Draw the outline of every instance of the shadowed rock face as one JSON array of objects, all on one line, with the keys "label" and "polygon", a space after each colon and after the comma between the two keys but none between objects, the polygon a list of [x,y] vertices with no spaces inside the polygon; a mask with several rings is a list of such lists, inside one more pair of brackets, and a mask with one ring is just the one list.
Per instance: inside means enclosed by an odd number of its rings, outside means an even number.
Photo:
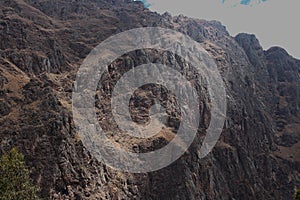
[{"label": "shadowed rock face", "polygon": [[[300,61],[289,56],[285,50],[277,47],[264,51],[254,35],[241,34],[233,38],[219,22],[193,19],[182,16],[173,17],[168,14],[160,15],[145,9],[142,3],[118,0],[94,0],[88,1],[54,0],[5,0],[0,2],[0,149],[2,153],[15,146],[23,152],[30,167],[32,177],[41,188],[40,196],[47,199],[210,199],[291,199],[295,187],[299,187],[300,157],[300,117],[299,113],[300,99]],[[221,138],[211,154],[204,159],[199,159],[201,142],[209,120],[209,107],[207,103],[207,95],[204,89],[201,110],[203,118],[196,139],[185,155],[168,167],[158,171],[146,174],[132,174],[117,172],[94,160],[82,145],[74,127],[71,110],[71,95],[76,73],[82,61],[92,48],[111,35],[133,28],[156,26],[174,29],[186,34],[203,45],[216,62],[226,85],[228,106],[226,121]],[[110,88],[120,75],[129,69],[140,64],[151,61],[168,63],[175,59],[185,67],[184,61],[162,52],[140,50],[124,56],[117,62],[113,63],[110,70],[106,75],[108,82],[103,78],[104,87],[99,87],[99,94],[109,94],[97,99],[96,104],[104,105],[99,110],[99,121],[110,131],[119,132],[112,121],[109,109],[109,98]],[[167,143],[169,138],[157,136],[154,141],[138,146],[143,152]],[[144,113],[136,112],[133,116],[137,122],[144,123],[148,116]],[[153,97],[155,89],[141,88],[141,93],[147,98]],[[127,148],[137,148],[112,134],[113,139],[117,139]],[[175,109],[173,123],[175,127],[180,114]],[[144,100],[140,106],[151,107],[151,101]],[[171,94],[164,90],[167,96]]]}]

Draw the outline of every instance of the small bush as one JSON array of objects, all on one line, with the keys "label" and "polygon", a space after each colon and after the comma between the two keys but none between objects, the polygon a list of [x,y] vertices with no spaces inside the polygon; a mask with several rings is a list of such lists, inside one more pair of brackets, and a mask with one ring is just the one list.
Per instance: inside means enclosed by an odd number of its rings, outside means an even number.
[{"label": "small bush", "polygon": [[25,165],[24,156],[18,152],[16,148],[14,148],[9,152],[1,156],[0,161],[0,200],[35,200],[39,199],[37,195],[38,188],[32,184],[32,181],[29,176],[29,171]]},{"label": "small bush", "polygon": [[300,200],[300,189],[297,189],[294,195],[294,199],[296,200]]}]

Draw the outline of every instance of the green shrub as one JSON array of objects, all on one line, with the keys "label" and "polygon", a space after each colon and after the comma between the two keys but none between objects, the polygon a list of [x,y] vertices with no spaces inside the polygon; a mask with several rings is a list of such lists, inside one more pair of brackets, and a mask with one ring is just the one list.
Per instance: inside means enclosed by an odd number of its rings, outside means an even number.
[{"label": "green shrub", "polygon": [[25,165],[24,156],[15,149],[14,147],[11,151],[3,155],[0,159],[0,200],[37,200],[38,198],[37,194],[38,188],[32,184],[32,181],[29,176],[29,171]]},{"label": "green shrub", "polygon": [[300,200],[300,189],[297,189],[294,195],[294,199],[296,200]]}]

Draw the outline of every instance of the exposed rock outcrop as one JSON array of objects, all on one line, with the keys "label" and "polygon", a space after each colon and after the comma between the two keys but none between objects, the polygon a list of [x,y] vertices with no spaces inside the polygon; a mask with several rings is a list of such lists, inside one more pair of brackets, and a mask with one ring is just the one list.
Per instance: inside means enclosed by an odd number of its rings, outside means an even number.
[{"label": "exposed rock outcrop", "polygon": [[[295,187],[300,187],[300,109],[300,61],[293,58],[283,49],[276,47],[264,51],[254,35],[240,34],[234,38],[230,36],[223,25],[218,22],[193,19],[182,16],[173,17],[169,14],[160,15],[145,8],[141,3],[121,0],[2,0],[0,4],[0,147],[1,153],[16,145],[25,155],[26,161],[30,168],[32,177],[41,188],[40,196],[45,199],[208,199],[291,199]],[[111,35],[133,28],[156,26],[174,29],[186,34],[201,44],[215,60],[226,85],[228,106],[227,116],[222,135],[217,145],[211,154],[204,159],[198,159],[203,134],[209,117],[202,119],[202,125],[194,142],[185,155],[168,167],[158,171],[146,174],[131,174],[118,172],[96,161],[83,146],[76,132],[72,118],[71,100],[72,86],[77,71],[82,61],[92,48]],[[120,61],[112,64],[112,70],[107,73],[108,82],[98,93],[110,92],[116,78],[125,71],[139,64],[152,61],[168,63],[175,59],[185,67],[184,61],[162,52],[140,50],[123,56]],[[109,118],[101,122],[108,130],[119,131],[110,120],[109,95],[98,101],[103,106],[98,119]],[[148,118],[147,113],[137,113],[135,115],[137,121],[142,122]],[[132,147],[143,151],[153,148],[153,142],[146,145]],[[155,139],[156,148],[169,141],[165,138]],[[155,89],[151,88],[145,94],[146,99],[155,96]],[[204,98],[202,113],[208,115],[209,109]],[[150,107],[152,102],[144,100],[139,106]],[[175,108],[173,122],[175,129],[178,117]]]}]

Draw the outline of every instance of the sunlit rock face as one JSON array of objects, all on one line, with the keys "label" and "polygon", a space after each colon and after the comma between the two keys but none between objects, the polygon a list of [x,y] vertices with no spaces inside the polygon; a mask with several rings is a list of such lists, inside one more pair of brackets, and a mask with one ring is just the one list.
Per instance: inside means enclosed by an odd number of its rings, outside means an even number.
[{"label": "sunlit rock face", "polygon": [[[293,58],[283,49],[276,46],[264,52],[255,35],[241,34],[233,38],[220,22],[194,19],[183,16],[160,15],[145,8],[141,2],[134,2],[127,0],[92,0],[88,1],[70,0],[10,0],[0,2],[0,154],[15,146],[24,154],[35,184],[41,187],[40,196],[44,199],[170,199],[191,200],[206,199],[211,200],[234,199],[291,199],[295,188],[300,187],[300,149],[300,61]],[[216,63],[226,85],[228,111],[221,138],[213,151],[204,159],[199,159],[201,143],[210,119],[209,97],[204,92],[201,98],[201,121],[195,141],[184,155],[170,166],[155,172],[140,174],[123,173],[112,169],[94,159],[82,144],[74,125],[72,110],[72,91],[77,72],[83,60],[93,48],[112,35],[134,28],[155,26],[169,28],[188,35],[203,46]],[[176,61],[184,71],[189,65],[181,58],[164,52],[147,49],[128,53],[110,65],[106,73],[101,79],[103,86],[98,88],[98,96],[95,101],[99,123],[110,132],[113,139],[131,151],[147,151],[164,146],[171,137],[163,137],[159,135],[152,141],[142,144],[119,136],[118,128],[112,118],[110,107],[110,92],[121,75],[135,66],[149,62],[169,64]],[[146,123],[149,116],[147,110],[140,112],[133,106],[151,107],[151,98],[157,94],[157,88],[148,86],[140,89],[132,100],[134,120],[140,123]],[[176,106],[171,104],[170,109],[175,116],[170,122],[171,126],[176,128],[180,122],[180,115],[176,112]],[[175,134],[169,129],[164,129],[165,135],[169,136]],[[171,96],[166,90],[160,89],[166,98]],[[199,85],[198,89],[205,87],[205,85]],[[142,97],[143,101],[137,101]]]}]

